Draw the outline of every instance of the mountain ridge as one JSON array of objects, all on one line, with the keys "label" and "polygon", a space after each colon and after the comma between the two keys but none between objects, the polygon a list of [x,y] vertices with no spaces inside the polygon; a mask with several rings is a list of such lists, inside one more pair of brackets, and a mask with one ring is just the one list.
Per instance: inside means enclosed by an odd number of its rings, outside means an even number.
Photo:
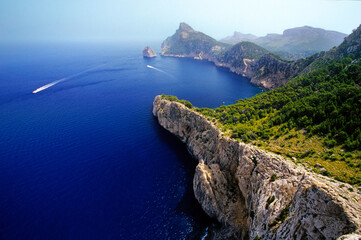
[{"label": "mountain ridge", "polygon": [[337,45],[341,44],[344,39],[347,35],[340,32],[307,26],[303,26],[301,27],[297,27],[284,30],[282,34],[270,33],[263,37],[247,38],[246,36],[235,34],[220,40],[221,42],[225,42],[229,44],[234,44],[243,41],[250,41],[282,56],[290,60],[296,60],[300,58],[307,57],[318,52],[326,51]]}]

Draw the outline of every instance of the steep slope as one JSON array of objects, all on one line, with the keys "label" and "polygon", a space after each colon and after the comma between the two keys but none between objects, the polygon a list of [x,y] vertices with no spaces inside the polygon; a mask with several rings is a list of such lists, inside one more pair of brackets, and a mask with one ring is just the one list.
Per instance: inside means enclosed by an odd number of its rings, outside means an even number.
[{"label": "steep slope", "polygon": [[196,31],[185,23],[180,23],[179,29],[177,30],[175,34],[167,38],[162,44],[162,48],[161,55],[166,56],[189,57],[193,57],[200,58],[204,55],[208,56],[212,54],[215,54],[220,51],[225,49],[229,45],[216,41],[216,40],[201,32]]},{"label": "steep slope", "polygon": [[361,24],[357,29],[353,30],[353,32],[336,48],[329,51],[328,55],[332,56],[334,58],[341,57],[345,57],[349,55],[349,54],[353,54],[355,58],[360,58],[361,56]]}]

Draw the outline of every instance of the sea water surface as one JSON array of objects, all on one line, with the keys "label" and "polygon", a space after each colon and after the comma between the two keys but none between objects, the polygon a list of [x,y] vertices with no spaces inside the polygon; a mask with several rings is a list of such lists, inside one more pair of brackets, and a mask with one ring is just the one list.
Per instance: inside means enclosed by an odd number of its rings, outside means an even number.
[{"label": "sea water surface", "polygon": [[[144,44],[29,44],[25,45],[0,45],[0,239],[171,239],[199,239],[211,221],[203,212],[193,196],[192,179],[196,162],[189,155],[184,144],[159,126],[151,112],[153,98],[159,94],[171,94],[190,101],[197,107],[213,107],[234,103],[237,99],[250,97],[262,91],[250,84],[248,80],[204,61],[165,57],[145,59],[141,54]],[[33,94],[35,90],[49,83],[55,83],[48,88]]]}]

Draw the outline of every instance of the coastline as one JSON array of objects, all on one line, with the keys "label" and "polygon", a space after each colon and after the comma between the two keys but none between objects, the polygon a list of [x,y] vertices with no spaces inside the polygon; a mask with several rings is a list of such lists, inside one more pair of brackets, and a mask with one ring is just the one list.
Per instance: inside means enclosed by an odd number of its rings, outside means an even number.
[{"label": "coastline", "polygon": [[[274,88],[268,84],[267,81],[261,81],[255,80],[252,76],[253,74],[251,73],[248,65],[246,65],[246,67],[243,71],[241,68],[237,68],[233,67],[229,64],[224,63],[220,63],[214,56],[210,56],[206,54],[202,54],[202,53],[198,55],[196,54],[184,55],[186,54],[165,54],[161,52],[161,53],[158,54],[162,57],[186,58],[200,61],[207,61],[213,64],[215,67],[225,69],[229,72],[245,78],[254,86],[259,88],[263,91],[268,91]],[[244,59],[244,62],[252,63],[253,61],[254,60],[248,59]]]},{"label": "coastline", "polygon": [[[224,136],[218,128],[198,113],[177,102],[172,102],[157,96],[153,103],[153,113],[160,125],[175,135],[186,144],[189,152],[199,161],[193,181],[193,187],[196,198],[208,215],[217,219],[224,226],[219,232],[219,236],[240,238],[242,239],[260,237],[264,239],[286,239],[291,234],[294,238],[301,237],[335,239],[339,237],[343,239],[343,235],[351,233],[361,234],[361,195],[355,192],[351,194],[340,186],[345,184],[320,175],[308,172],[302,167],[277,155],[269,153],[254,146],[235,141]],[[216,240],[217,233],[214,234]]]}]

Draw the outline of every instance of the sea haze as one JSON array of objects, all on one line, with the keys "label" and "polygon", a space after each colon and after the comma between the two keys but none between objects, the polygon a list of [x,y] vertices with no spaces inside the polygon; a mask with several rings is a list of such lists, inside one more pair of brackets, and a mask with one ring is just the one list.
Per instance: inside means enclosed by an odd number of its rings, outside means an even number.
[{"label": "sea haze", "polygon": [[[192,185],[193,174],[196,163],[189,155],[184,144],[160,127],[151,112],[153,99],[158,94],[171,94],[190,101],[197,107],[213,107],[234,103],[237,99],[250,97],[262,91],[250,84],[248,80],[220,68],[216,68],[212,63],[187,59],[160,57],[153,59],[144,59],[141,54],[145,45],[75,44],[0,46],[0,53],[0,239],[170,239],[199,238],[210,223],[193,196]],[[35,90],[56,80],[56,84],[34,94]]]}]

